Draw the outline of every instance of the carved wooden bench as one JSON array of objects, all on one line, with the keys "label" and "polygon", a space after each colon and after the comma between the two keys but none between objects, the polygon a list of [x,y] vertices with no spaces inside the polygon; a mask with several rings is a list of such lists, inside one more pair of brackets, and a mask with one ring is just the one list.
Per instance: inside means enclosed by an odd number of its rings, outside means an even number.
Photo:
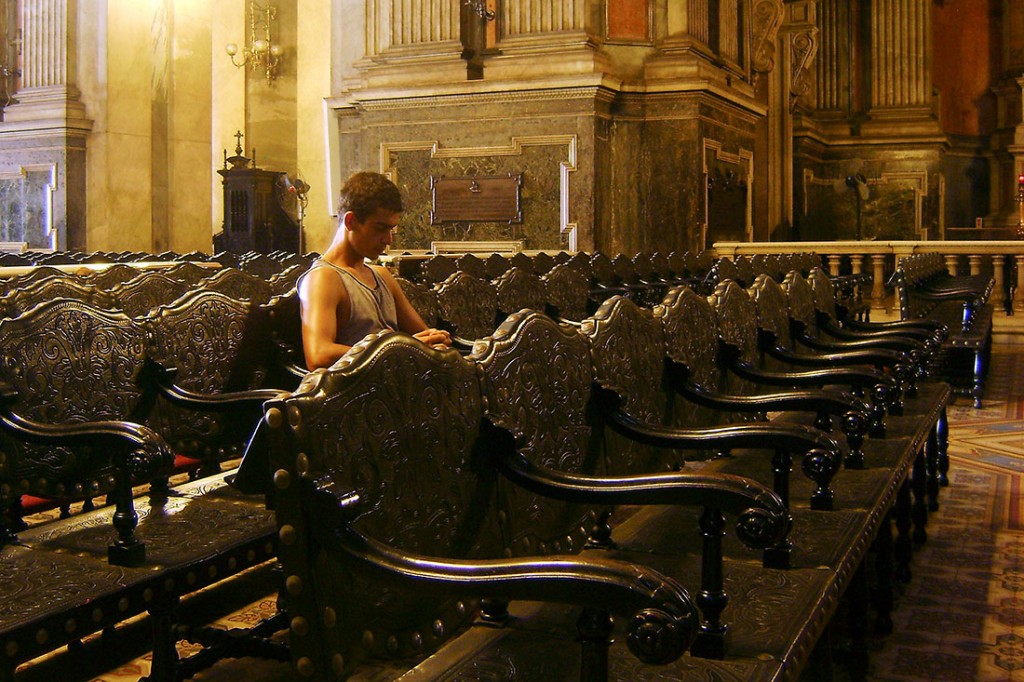
[{"label": "carved wooden bench", "polygon": [[933,355],[929,366],[937,375],[949,382],[957,393],[970,395],[976,408],[981,407],[992,342],[992,323],[993,307],[988,298],[993,286],[993,279],[983,276],[949,276],[939,254],[921,254],[902,259],[889,282],[895,289],[902,320],[929,320],[946,328],[947,332],[938,352]]},{"label": "carved wooden bench", "polygon": [[[170,491],[166,482],[175,454],[163,436],[144,425],[160,390],[144,325],[118,312],[104,312],[79,301],[56,299],[16,318],[0,320],[0,345],[4,350],[0,399],[0,433],[3,455],[0,467],[0,503],[5,507],[27,492],[71,502],[106,494],[110,506],[22,530],[9,529],[0,556],[7,578],[0,587],[0,679],[11,679],[16,665],[148,610],[154,617],[154,655],[160,669],[152,679],[172,679],[174,672],[173,612],[179,598],[275,556],[272,520],[259,497],[247,498],[226,487],[223,478],[207,479]],[[149,500],[133,498],[133,487],[151,483]]]},{"label": "carved wooden bench", "polygon": [[[566,636],[532,631],[534,646],[580,666],[584,679],[598,679],[606,661],[611,625],[608,612],[632,616],[626,639],[633,652],[650,663],[669,663],[685,650],[697,632],[697,608],[678,582],[636,563],[572,555],[580,546],[565,534],[580,526],[575,515],[562,518],[552,556],[513,558],[502,525],[526,523],[516,502],[503,496],[491,459],[513,460],[517,452],[510,433],[484,419],[484,401],[478,367],[455,352],[433,350],[400,333],[384,333],[364,340],[331,369],[311,373],[290,399],[267,404],[266,415],[273,444],[270,459],[291,632],[292,662],[297,674],[319,680],[377,669],[399,670],[418,663],[444,644],[428,665],[462,642],[445,643],[471,623],[484,597],[483,613],[494,619],[506,618],[502,604],[509,599],[576,604],[585,608],[558,607],[575,621],[570,637],[581,637],[581,655],[565,651]],[[684,490],[683,476],[661,487]]]}]

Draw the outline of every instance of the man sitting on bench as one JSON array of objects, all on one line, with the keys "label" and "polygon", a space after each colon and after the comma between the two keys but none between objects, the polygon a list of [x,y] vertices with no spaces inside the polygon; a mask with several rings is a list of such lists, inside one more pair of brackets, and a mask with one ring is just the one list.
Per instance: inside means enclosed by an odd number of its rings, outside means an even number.
[{"label": "man sitting on bench", "polygon": [[351,176],[341,188],[339,204],[339,225],[332,244],[299,280],[297,286],[301,304],[302,336],[306,363],[309,370],[329,366],[368,334],[391,328],[409,333],[424,343],[450,345],[449,332],[428,327],[410,303],[393,276],[381,265],[370,266],[365,261],[378,259],[392,242],[403,206],[399,189],[383,175],[370,172],[358,172]]}]

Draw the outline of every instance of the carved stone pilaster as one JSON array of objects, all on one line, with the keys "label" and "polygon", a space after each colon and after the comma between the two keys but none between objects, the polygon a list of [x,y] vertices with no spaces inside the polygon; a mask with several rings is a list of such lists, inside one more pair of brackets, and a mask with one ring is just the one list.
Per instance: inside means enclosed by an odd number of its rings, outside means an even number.
[{"label": "carved stone pilaster", "polygon": [[751,55],[752,83],[756,86],[761,75],[769,72],[775,67],[776,47],[776,38],[782,22],[784,8],[781,0],[755,0],[752,7],[752,32]]}]

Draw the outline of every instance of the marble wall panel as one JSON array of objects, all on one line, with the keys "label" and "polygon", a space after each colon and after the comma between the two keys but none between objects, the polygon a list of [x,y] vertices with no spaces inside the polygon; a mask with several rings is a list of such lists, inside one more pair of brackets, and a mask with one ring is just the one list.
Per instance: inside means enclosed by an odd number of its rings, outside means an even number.
[{"label": "marble wall panel", "polygon": [[[430,107],[426,102],[373,102],[360,109],[338,111],[339,153],[342,179],[355,170],[372,169],[392,173],[405,194],[407,209],[395,248],[427,248],[432,240],[524,238],[529,249],[565,249],[566,231],[576,236],[577,248],[593,248],[593,184],[595,155],[595,112],[598,108],[593,87],[579,91],[549,92],[542,96],[528,92],[489,94],[482,96],[438,97]],[[523,173],[522,198],[524,221],[521,225],[474,223],[470,231],[429,225],[431,175],[463,176],[475,173],[483,175]]]},{"label": "marble wall panel", "polygon": [[[805,200],[800,222],[799,238],[805,240],[858,239],[857,219],[858,201],[860,205],[860,238],[867,240],[912,240],[939,237],[940,229],[939,213],[940,197],[938,173],[920,167],[916,170],[902,171],[873,164],[853,164],[847,161],[823,164],[824,177],[811,172],[805,173],[803,184]],[[868,199],[859,199],[856,191],[846,185],[845,178],[852,172],[858,172],[866,178],[868,186]]]},{"label": "marble wall panel", "polygon": [[[433,158],[429,150],[398,151],[391,154],[391,168],[402,191],[406,208],[399,231],[393,249],[426,249],[435,240],[456,241],[523,240],[526,249],[558,250],[566,247],[565,236],[560,233],[559,224],[561,165],[568,162],[565,144],[522,147],[522,153],[514,156],[476,156]],[[520,201],[523,217],[523,223],[480,222],[432,224],[430,216],[432,205],[431,178],[505,175],[522,173]]]}]

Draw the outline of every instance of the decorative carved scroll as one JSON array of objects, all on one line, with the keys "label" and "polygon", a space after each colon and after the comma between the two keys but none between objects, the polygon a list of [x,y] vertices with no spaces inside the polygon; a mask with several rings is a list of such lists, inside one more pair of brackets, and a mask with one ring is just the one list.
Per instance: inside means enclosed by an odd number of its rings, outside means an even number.
[{"label": "decorative carved scroll", "polygon": [[756,85],[760,75],[771,71],[775,65],[775,44],[779,28],[782,22],[784,8],[782,0],[755,0],[752,9],[752,52],[751,57],[752,83]]}]

